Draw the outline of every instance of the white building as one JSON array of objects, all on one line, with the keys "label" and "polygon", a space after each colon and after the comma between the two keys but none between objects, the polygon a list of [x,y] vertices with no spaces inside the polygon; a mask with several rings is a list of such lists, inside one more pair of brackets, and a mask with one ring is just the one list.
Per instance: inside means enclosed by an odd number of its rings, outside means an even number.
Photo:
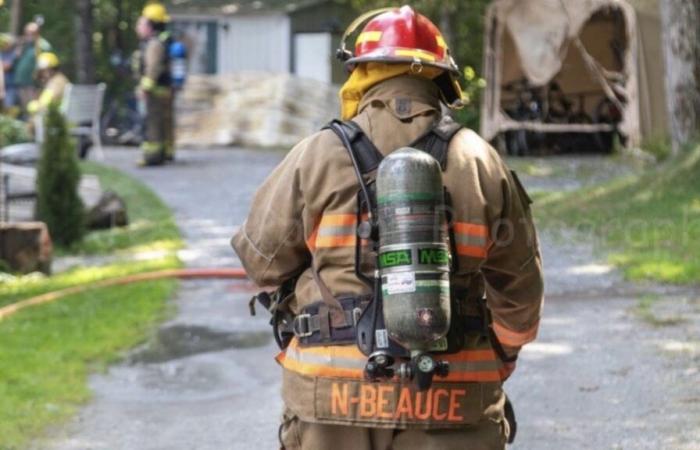
[{"label": "white building", "polygon": [[335,59],[335,51],[345,28],[355,16],[354,11],[344,3],[332,0],[300,0],[293,2],[274,0],[258,1],[244,0],[235,1],[211,0],[171,0],[169,4],[174,30],[187,42],[190,49],[190,73],[219,74],[243,71],[264,71],[278,73],[292,73],[305,78],[310,78],[329,83],[343,83],[345,74],[341,63]]}]

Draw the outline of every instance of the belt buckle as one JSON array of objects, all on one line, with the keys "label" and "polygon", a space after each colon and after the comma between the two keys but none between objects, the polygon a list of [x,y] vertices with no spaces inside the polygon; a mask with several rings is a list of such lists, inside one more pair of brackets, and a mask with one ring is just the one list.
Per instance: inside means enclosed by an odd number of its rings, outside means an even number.
[{"label": "belt buckle", "polygon": [[[310,322],[311,314],[300,314],[295,317],[292,324],[292,329],[295,335],[300,338],[307,337],[311,336],[313,333],[310,328]],[[303,327],[302,324],[306,324]]]}]

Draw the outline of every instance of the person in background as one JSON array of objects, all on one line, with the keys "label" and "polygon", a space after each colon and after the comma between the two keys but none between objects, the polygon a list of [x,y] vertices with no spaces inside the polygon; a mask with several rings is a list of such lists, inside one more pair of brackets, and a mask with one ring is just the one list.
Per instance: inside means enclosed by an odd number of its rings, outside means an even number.
[{"label": "person in background", "polygon": [[2,63],[2,72],[4,84],[4,111],[17,105],[18,100],[16,86],[15,88],[13,77],[13,66],[16,56],[15,49],[16,41],[12,35],[5,33],[0,34],[0,60]]},{"label": "person in background", "polygon": [[141,46],[138,69],[140,79],[138,89],[138,93],[145,107],[144,139],[141,146],[143,154],[142,165],[149,166],[157,166],[174,159],[174,127],[173,100],[174,96],[170,71],[170,63],[169,48],[171,41],[170,35],[165,29],[170,19],[164,6],[159,3],[150,3],[145,6],[136,26],[136,32],[141,41]]},{"label": "person in background", "polygon": [[17,48],[17,59],[14,65],[14,82],[17,87],[21,106],[25,108],[36,96],[35,81],[34,76],[36,68],[37,58],[40,53],[51,51],[51,45],[44,39],[40,35],[40,28],[38,24],[34,22],[29,22],[24,29],[24,34]]},{"label": "person in background", "polygon": [[37,100],[31,100],[27,106],[27,111],[32,115],[44,113],[48,108],[52,104],[61,102],[67,85],[70,83],[68,79],[60,70],[60,62],[58,58],[54,53],[48,52],[44,52],[39,55],[37,59],[37,77],[43,88]]}]

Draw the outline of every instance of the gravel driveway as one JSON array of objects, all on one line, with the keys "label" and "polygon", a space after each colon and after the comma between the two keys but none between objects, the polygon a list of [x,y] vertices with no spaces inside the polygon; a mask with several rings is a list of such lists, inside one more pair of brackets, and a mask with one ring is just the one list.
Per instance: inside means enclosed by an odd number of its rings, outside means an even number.
[{"label": "gravel driveway", "polygon": [[[539,340],[523,350],[518,370],[507,386],[519,416],[520,430],[514,449],[700,449],[700,301],[693,290],[651,285],[630,285],[574,236],[546,232],[541,235],[547,278],[547,301]],[[277,350],[269,335],[265,313],[251,319],[248,315],[249,286],[237,282],[186,281],[176,298],[177,313],[145,347],[132,351],[125,361],[90,379],[95,399],[69,424],[35,447],[54,449],[275,449],[280,404],[278,396],[280,371],[272,358]],[[236,150],[181,151],[176,165],[158,169],[138,169],[132,165],[138,154],[125,150],[107,151],[107,163],[125,170],[145,181],[173,208],[188,245],[181,255],[189,267],[239,265],[227,242],[237,225],[245,218],[254,189],[281,158],[282,153]],[[658,295],[653,312],[681,319],[664,326],[643,322],[635,312],[642,295]],[[554,189],[572,184],[563,175],[559,183],[553,170],[538,178],[536,174],[524,177],[526,183],[539,189]],[[586,159],[585,165],[608,167],[608,161]]]}]

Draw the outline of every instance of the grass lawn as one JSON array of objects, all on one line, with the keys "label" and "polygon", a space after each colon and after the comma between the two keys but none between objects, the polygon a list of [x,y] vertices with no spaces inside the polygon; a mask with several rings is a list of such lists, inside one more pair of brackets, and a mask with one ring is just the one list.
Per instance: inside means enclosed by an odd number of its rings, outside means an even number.
[{"label": "grass lawn", "polygon": [[[40,436],[48,426],[69,418],[90,396],[86,378],[90,372],[104,369],[108,363],[115,361],[127,350],[142,342],[168,314],[167,300],[178,286],[176,280],[162,280],[91,290],[67,297],[57,302],[24,310],[0,322],[0,450],[21,449],[33,438]],[[58,254],[115,254],[99,266],[80,266],[51,277],[32,275],[5,280],[0,285],[0,306],[43,293],[78,285],[89,285],[96,281],[123,275],[180,267],[180,263],[173,251],[181,246],[180,236],[171,213],[155,194],[141,183],[117,171],[91,163],[83,164],[83,172],[98,174],[103,187],[119,193],[126,201],[131,223],[127,228],[90,233],[83,242],[69,249],[59,249]],[[156,259],[130,260],[130,256],[145,250],[160,250],[164,253]]]},{"label": "grass lawn", "polygon": [[536,213],[540,225],[550,230],[554,230],[573,227],[580,232],[582,237],[595,240],[598,247],[609,253],[612,262],[620,266],[628,278],[634,280],[649,279],[658,281],[684,284],[700,282],[700,145],[684,152],[681,157],[648,170],[640,176],[622,178],[594,187],[572,192],[539,195]]}]

